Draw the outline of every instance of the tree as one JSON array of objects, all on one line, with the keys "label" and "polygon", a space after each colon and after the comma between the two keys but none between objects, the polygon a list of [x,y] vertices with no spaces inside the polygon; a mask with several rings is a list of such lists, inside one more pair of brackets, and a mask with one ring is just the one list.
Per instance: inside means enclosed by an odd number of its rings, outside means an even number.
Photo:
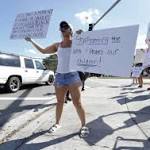
[{"label": "tree", "polygon": [[52,70],[55,72],[56,71],[57,63],[57,56],[55,53],[54,55],[50,55],[50,56],[43,59],[43,63],[46,67],[47,69]]}]

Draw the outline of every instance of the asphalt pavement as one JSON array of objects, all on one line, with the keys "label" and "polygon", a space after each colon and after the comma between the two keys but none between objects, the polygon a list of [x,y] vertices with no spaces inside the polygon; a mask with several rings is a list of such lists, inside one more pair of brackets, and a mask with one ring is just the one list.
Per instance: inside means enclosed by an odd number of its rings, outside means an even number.
[{"label": "asphalt pavement", "polygon": [[[50,127],[52,126],[55,121],[55,114],[56,98],[54,97],[49,103],[43,104],[43,107],[36,109],[31,110],[20,116],[5,123],[1,129],[0,134],[0,150],[150,150],[150,92],[145,89],[150,85],[146,84],[141,88],[137,88],[137,85],[132,85],[131,79],[105,79],[91,78],[86,81],[88,84],[90,81],[90,87],[86,87],[85,91],[82,94],[82,102],[84,107],[86,111],[87,125],[90,129],[90,133],[88,137],[84,138],[79,137],[80,122],[76,112],[71,101],[64,105],[64,111],[62,117],[61,123],[62,127],[56,132],[52,134],[48,132]],[[144,82],[150,83],[149,79]],[[44,108],[44,105],[49,106]]]}]

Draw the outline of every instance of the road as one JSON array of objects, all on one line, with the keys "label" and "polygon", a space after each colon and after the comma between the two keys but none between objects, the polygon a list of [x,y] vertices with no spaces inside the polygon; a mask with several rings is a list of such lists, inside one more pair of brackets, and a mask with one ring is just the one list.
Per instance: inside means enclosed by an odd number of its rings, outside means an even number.
[{"label": "road", "polygon": [[[49,107],[45,105],[44,104],[50,101],[53,101],[54,96],[55,98],[55,93],[54,86],[52,85],[25,85],[27,86],[23,86],[18,92],[14,93],[9,93],[4,90],[4,88],[0,88],[0,127],[9,120],[13,119],[26,112],[30,110],[35,109],[34,111],[37,111],[38,107],[39,109],[42,107]],[[86,86],[87,88],[92,87],[100,86],[100,85],[93,82],[92,80],[88,80],[86,83]]]},{"label": "road", "polygon": [[[14,118],[30,110],[35,109],[37,111],[36,109],[39,108],[43,107],[43,103],[44,104],[51,100],[55,97],[54,86],[38,85],[25,85],[27,86],[23,86],[17,93],[7,93],[2,87],[0,90],[0,127],[5,121],[5,123],[9,120]],[[44,106],[46,107],[45,104]]]},{"label": "road", "polygon": [[0,88],[0,97],[2,100],[3,96],[5,98],[20,98],[24,97],[22,98],[29,97],[45,97],[50,96],[54,94],[54,87],[51,85],[39,85],[36,84],[32,85],[26,85],[21,88],[18,92],[14,93],[8,93],[2,88]]},{"label": "road", "polygon": [[[52,85],[49,86],[45,85],[25,85],[27,86],[23,86],[18,92],[14,93],[7,93],[4,89],[0,88],[0,125],[2,124],[1,122],[5,122],[9,119],[12,119],[30,110],[35,108],[42,107],[42,105],[50,101],[51,99],[52,101],[54,96],[55,98],[55,93],[54,86]],[[102,86],[108,86],[109,84],[109,80],[101,80],[100,82],[96,82],[98,81],[93,79],[95,78],[90,78],[90,79],[86,81],[85,87],[88,88],[94,88]],[[113,81],[116,82],[116,80]],[[119,84],[119,79],[118,82]],[[112,80],[111,83],[113,82]]]},{"label": "road", "polygon": [[[16,93],[8,93],[6,92],[2,89],[0,89],[0,126],[7,122],[7,121],[16,117],[30,110],[35,109],[34,111],[37,111],[38,107],[39,109],[42,107],[48,107],[47,105],[43,105],[46,103],[53,100],[55,97],[55,92],[54,87],[53,85],[49,86],[43,85],[27,85],[29,86],[24,86]],[[131,84],[133,82],[130,80],[126,80],[121,81],[121,79],[116,80],[108,79],[103,79],[98,82],[94,79],[96,78],[90,78],[86,81],[85,88],[93,88],[102,87],[112,88],[112,84],[116,86],[113,86],[114,88],[121,84],[120,83],[120,82],[126,84],[126,81],[129,83],[127,84]],[[109,84],[110,81],[110,86]]]},{"label": "road", "polygon": [[[33,108],[35,109],[32,104],[32,110],[10,121],[7,121],[12,118],[12,114],[15,114],[17,112],[13,112],[9,114],[2,125],[0,133],[1,134],[0,138],[2,143],[4,143],[0,149],[10,149],[18,150],[41,149],[45,150],[68,149],[88,149],[99,150],[122,149],[141,149],[150,150],[150,145],[149,141],[150,133],[149,127],[150,121],[150,98],[149,91],[146,90],[149,85],[150,80],[144,80],[149,84],[144,84],[143,88],[138,88],[138,85],[132,85],[132,80],[128,79],[107,79],[89,78],[86,82],[85,90],[82,94],[82,102],[86,109],[87,125],[90,129],[90,133],[89,137],[84,139],[80,139],[78,135],[79,126],[79,122],[74,120],[77,120],[77,116],[73,107],[71,103],[65,105],[62,120],[62,130],[59,132],[51,136],[48,132],[49,127],[52,126],[55,119],[55,110],[54,106],[50,100],[50,106],[43,106],[46,104],[42,104],[43,108],[38,110],[37,112],[33,112]],[[35,90],[40,91],[44,86],[35,88],[30,94]],[[18,100],[13,103],[19,104],[17,108],[21,108],[19,102],[22,100]],[[8,109],[6,109],[2,111],[2,117]],[[26,98],[23,102],[28,100]],[[51,95],[52,98],[55,95]],[[68,120],[73,120],[74,122],[70,121]],[[42,94],[43,90],[40,94]]]}]

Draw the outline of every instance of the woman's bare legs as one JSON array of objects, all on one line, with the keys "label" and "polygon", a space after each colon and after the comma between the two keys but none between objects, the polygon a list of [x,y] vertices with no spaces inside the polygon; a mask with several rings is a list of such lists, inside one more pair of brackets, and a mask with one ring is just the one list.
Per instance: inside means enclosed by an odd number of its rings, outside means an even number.
[{"label": "woman's bare legs", "polygon": [[81,122],[81,125],[82,127],[85,126],[86,121],[85,118],[85,112],[81,103],[81,91],[79,83],[72,85],[69,86],[69,90],[71,94],[72,100],[77,112]]},{"label": "woman's bare legs", "polygon": [[67,87],[65,86],[61,87],[55,87],[57,101],[56,110],[56,124],[59,124],[60,122],[61,117],[63,109],[64,101],[65,96],[67,91]]},{"label": "woman's bare legs", "polygon": [[141,75],[139,78],[138,76],[139,87],[141,88],[143,85],[143,79]]}]

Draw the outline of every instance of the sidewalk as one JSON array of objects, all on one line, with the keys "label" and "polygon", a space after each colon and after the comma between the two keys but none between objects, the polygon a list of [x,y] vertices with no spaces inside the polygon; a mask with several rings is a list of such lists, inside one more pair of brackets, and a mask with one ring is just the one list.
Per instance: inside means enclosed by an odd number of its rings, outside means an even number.
[{"label": "sidewalk", "polygon": [[48,133],[48,130],[55,120],[55,109],[51,109],[46,111],[33,121],[16,133],[4,143],[5,144],[0,145],[0,150],[113,150],[121,150],[125,149],[132,150],[150,150],[150,141],[147,140],[150,136],[150,94],[145,90],[148,85],[144,85],[144,88],[138,89],[134,86],[130,86],[131,80],[125,79],[106,80],[106,79],[101,80],[94,78],[96,79],[91,79],[91,88],[87,88],[82,94],[82,98],[83,104],[86,110],[87,121],[87,125],[90,129],[90,135],[86,138],[82,139],[78,136],[78,132],[80,128],[80,123],[76,112],[71,102],[64,105],[64,110],[62,118],[62,128],[57,131],[58,132],[52,134]]}]

